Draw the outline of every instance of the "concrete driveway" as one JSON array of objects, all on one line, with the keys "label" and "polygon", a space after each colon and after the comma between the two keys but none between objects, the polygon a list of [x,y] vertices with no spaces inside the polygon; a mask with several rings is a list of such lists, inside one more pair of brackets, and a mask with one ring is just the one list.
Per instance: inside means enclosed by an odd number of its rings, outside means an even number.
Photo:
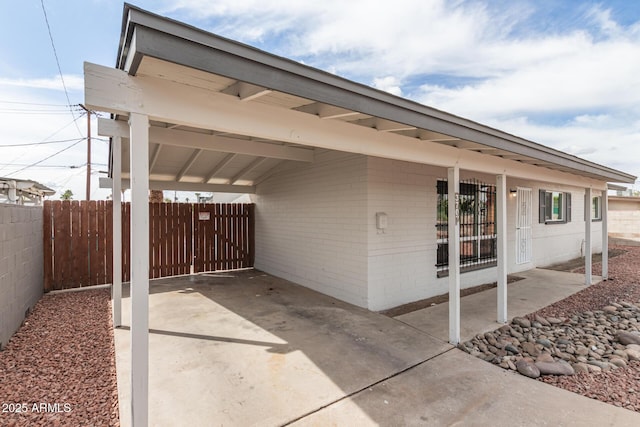
[{"label": "concrete driveway", "polygon": [[[165,426],[335,425],[640,425],[639,414],[594,401],[500,369],[460,351],[415,326],[355,307],[294,284],[254,270],[166,279],[152,281],[150,300],[150,425]],[[129,426],[129,332],[126,327],[115,330],[119,393],[122,426]],[[124,325],[128,325],[128,298],[126,294],[123,305]]]},{"label": "concrete driveway", "polygon": [[[150,289],[150,371],[149,376],[150,424],[160,426],[196,426],[215,425],[236,426],[286,424],[441,354],[453,347],[407,324],[358,308],[305,288],[254,270],[229,273],[192,276],[152,281]],[[123,425],[129,424],[129,332],[126,327],[115,331],[119,393]],[[129,325],[129,300],[126,294],[123,303],[123,325]]]}]

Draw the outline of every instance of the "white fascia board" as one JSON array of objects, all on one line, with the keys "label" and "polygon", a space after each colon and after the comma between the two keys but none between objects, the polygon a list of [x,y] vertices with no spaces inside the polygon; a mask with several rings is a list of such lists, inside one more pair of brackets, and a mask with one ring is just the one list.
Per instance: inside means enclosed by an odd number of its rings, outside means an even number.
[{"label": "white fascia board", "polygon": [[568,185],[606,189],[606,179],[600,180],[539,167],[440,144],[383,132],[339,121],[323,120],[316,116],[301,112],[258,103],[247,103],[230,96],[148,76],[131,76],[120,70],[85,62],[85,105],[92,109],[118,114],[137,112],[147,114],[154,120],[274,140],[315,147],[438,166],[447,167],[457,163],[460,168],[494,175],[498,173],[517,178]]}]

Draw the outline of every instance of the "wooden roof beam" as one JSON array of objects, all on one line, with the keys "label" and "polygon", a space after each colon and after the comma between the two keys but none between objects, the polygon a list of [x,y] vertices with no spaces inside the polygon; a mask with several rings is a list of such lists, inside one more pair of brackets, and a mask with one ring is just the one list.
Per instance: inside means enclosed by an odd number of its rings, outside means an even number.
[{"label": "wooden roof beam", "polygon": [[[207,192],[230,193],[238,193],[255,194],[255,186],[220,184],[197,183],[154,180],[149,180],[149,189],[153,190],[182,191],[198,191]],[[100,188],[112,189],[112,179],[107,177],[99,177]],[[123,190],[130,188],[130,179],[124,177],[121,181]]]},{"label": "wooden roof beam", "polygon": [[[248,155],[306,162],[314,162],[314,153],[313,149],[283,145],[274,141],[269,143],[237,138],[226,137],[219,134],[213,135],[183,130],[179,130],[156,126],[150,126],[149,131],[149,140],[154,143],[188,148]],[[111,137],[118,136],[125,138],[129,138],[129,127],[126,122],[100,118],[98,122],[98,135]]]}]

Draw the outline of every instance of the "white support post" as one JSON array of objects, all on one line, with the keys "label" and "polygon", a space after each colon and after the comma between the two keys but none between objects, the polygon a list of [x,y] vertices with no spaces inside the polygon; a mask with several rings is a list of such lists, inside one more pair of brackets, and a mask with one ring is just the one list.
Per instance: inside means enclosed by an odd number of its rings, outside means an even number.
[{"label": "white support post", "polygon": [[592,194],[592,190],[590,187],[585,189],[585,204],[584,208],[585,226],[585,285],[590,286],[592,283],[592,220],[591,216]]},{"label": "white support post", "polygon": [[113,234],[113,256],[112,289],[113,323],[115,328],[122,326],[122,304],[121,300],[122,292],[122,238],[121,234],[122,226],[122,217],[121,198],[122,194],[121,187],[121,169],[122,164],[121,157],[121,137],[112,137],[112,182]]},{"label": "white support post", "polygon": [[148,199],[149,183],[148,169],[149,159],[148,139],[149,125],[148,116],[131,112],[129,120],[131,134],[130,141],[131,209],[131,278],[130,282],[131,302],[131,418],[133,427],[148,426],[148,387],[149,319],[148,315],[149,273],[149,203]]},{"label": "white support post", "polygon": [[501,174],[496,176],[496,217],[495,221],[496,225],[497,241],[497,320],[500,323],[507,323],[507,242],[507,197],[506,174]]},{"label": "white support post", "polygon": [[601,213],[602,223],[602,260],[601,264],[602,266],[602,272],[601,272],[603,280],[608,280],[608,191],[605,189],[602,193]]},{"label": "white support post", "polygon": [[448,253],[449,275],[449,342],[456,346],[460,341],[460,242],[459,209],[459,168],[457,164],[452,168],[448,168]]}]

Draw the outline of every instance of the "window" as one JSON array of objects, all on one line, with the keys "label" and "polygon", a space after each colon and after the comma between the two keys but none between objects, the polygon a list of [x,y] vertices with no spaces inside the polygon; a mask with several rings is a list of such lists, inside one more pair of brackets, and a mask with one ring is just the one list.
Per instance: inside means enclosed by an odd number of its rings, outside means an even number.
[{"label": "window", "polygon": [[592,221],[601,221],[602,219],[602,197],[600,196],[596,196],[592,198],[592,210],[591,215]]},{"label": "window", "polygon": [[[496,187],[476,181],[465,181],[460,183],[459,207],[460,219],[460,262],[462,271],[467,271],[494,266],[497,259],[496,226]],[[437,264],[438,278],[448,274],[448,186],[447,180],[439,180],[437,184],[437,219],[436,224],[437,236]]]},{"label": "window", "polygon": [[540,190],[539,197],[539,223],[566,223],[571,221],[571,193],[554,191]]}]

